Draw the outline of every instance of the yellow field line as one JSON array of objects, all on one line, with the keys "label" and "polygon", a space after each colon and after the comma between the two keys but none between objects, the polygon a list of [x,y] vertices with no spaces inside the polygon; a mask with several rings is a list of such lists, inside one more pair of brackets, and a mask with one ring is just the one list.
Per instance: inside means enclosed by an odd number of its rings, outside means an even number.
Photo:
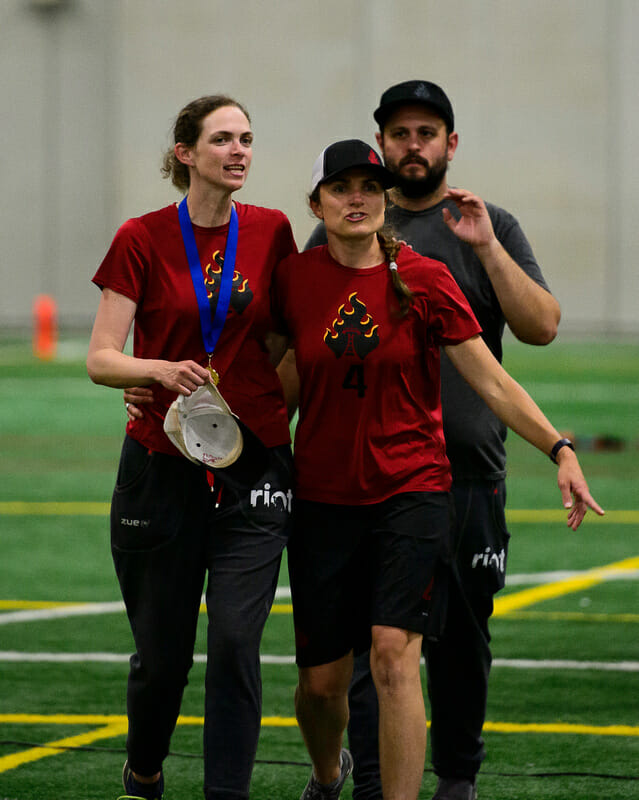
[{"label": "yellow field line", "polygon": [[293,609],[292,604],[273,604],[271,609],[271,613],[276,614],[292,614]]},{"label": "yellow field line", "polygon": [[124,724],[126,727],[127,717],[123,715],[83,714],[41,714],[19,713],[5,713],[0,715],[0,724],[4,723],[11,724],[51,724],[55,725],[70,724],[117,726]]},{"label": "yellow field line", "polygon": [[75,601],[40,601],[18,600],[0,600],[0,610],[37,610],[51,608],[71,607],[76,606],[86,605],[86,603]]},{"label": "yellow field line", "polygon": [[[45,501],[38,502],[22,501],[2,501],[0,505],[0,515],[23,516],[43,515],[47,516],[72,515],[105,516],[109,514],[110,502],[79,502],[71,501],[67,502]],[[566,511],[559,509],[507,509],[506,514],[507,522],[526,523],[535,523],[566,522]],[[589,514],[586,520],[586,524],[639,524],[639,510],[631,509],[629,510],[613,510],[607,511],[605,517],[599,517],[594,514]]]},{"label": "yellow field line", "polygon": [[[551,582],[496,598],[494,606],[494,616],[503,616],[535,604],[589,588],[616,574],[622,574],[627,571],[639,569],[639,557],[633,557],[604,566],[591,569],[577,576]],[[71,602],[0,600],[0,610],[50,608],[79,605]],[[292,604],[275,603],[272,608],[273,614],[292,614]],[[623,621],[635,621],[635,615],[615,615]],[[585,619],[596,615],[579,614],[575,619]],[[207,610],[203,603],[199,609],[203,613]],[[610,619],[610,615],[598,615],[603,619]]]},{"label": "yellow field line", "polygon": [[[74,601],[41,601],[19,600],[0,599],[0,611],[39,610],[72,607],[90,606],[90,603],[86,603]],[[292,604],[288,603],[274,603],[271,609],[271,613],[288,615],[292,614]],[[200,613],[206,613],[206,606],[202,603],[200,606]]]},{"label": "yellow field line", "polygon": [[[606,613],[531,611],[510,611],[501,615],[513,620],[532,620],[563,621],[613,623],[639,623],[639,614],[627,613]],[[0,611],[35,610],[53,608],[73,607],[87,603],[47,601],[0,600]],[[272,614],[292,615],[292,604],[274,604],[271,609]],[[206,613],[206,608],[203,604],[199,607],[201,613]]]},{"label": "yellow field line", "polygon": [[639,736],[639,726],[620,725],[599,726],[565,723],[518,723],[496,722],[485,722],[482,730],[503,733],[534,733],[609,736]]},{"label": "yellow field line", "polygon": [[24,516],[43,515],[77,515],[104,516],[109,514],[110,508],[110,503],[100,502],[37,502],[15,501],[2,501],[0,505],[0,515]]},{"label": "yellow field line", "polygon": [[[126,733],[127,719],[126,715],[74,714],[42,714],[20,713],[0,713],[0,724],[17,724],[78,725],[99,725],[121,729]],[[289,727],[297,725],[295,717],[262,717],[262,725],[272,727]],[[205,718],[198,716],[192,716],[180,715],[177,724],[184,726],[202,726]],[[120,735],[119,732],[113,735]]]},{"label": "yellow field line", "polygon": [[113,723],[97,729],[73,736],[47,743],[39,747],[32,748],[5,756],[0,758],[0,773],[10,770],[22,765],[55,755],[59,755],[64,748],[72,748],[86,746],[102,739],[108,739],[125,734],[127,730],[127,722],[125,718],[123,722]]},{"label": "yellow field line", "polygon": [[[601,567],[594,568],[576,576],[511,593],[495,599],[494,616],[503,616],[518,611],[535,604],[589,588],[604,581],[611,576],[633,570],[639,569],[639,556],[630,558]],[[0,600],[0,610],[39,609],[72,606],[81,604],[70,602],[41,601]],[[277,603],[272,606],[271,612],[275,614],[292,614],[292,604]],[[599,618],[610,621],[610,615],[589,615],[579,613],[569,618],[580,620]],[[636,615],[615,615],[619,621],[635,621]],[[207,610],[203,603],[199,609],[203,613]],[[553,617],[552,612],[547,612],[547,616]],[[561,618],[568,618],[564,613]],[[560,618],[556,613],[555,618]]]},{"label": "yellow field line", "polygon": [[[639,726],[617,725],[600,726],[571,723],[528,723],[494,722],[486,721],[485,730],[506,733],[523,733],[532,732],[574,734],[631,736],[639,736]],[[125,715],[41,714],[15,713],[17,714],[0,714],[0,724],[67,725],[81,724],[88,725],[101,725],[100,731],[114,730],[113,737],[123,735],[127,729],[127,719]],[[262,717],[262,727],[295,727],[297,723],[295,717]],[[181,715],[176,723],[180,726],[203,726],[204,717]],[[57,743],[48,743],[47,747],[62,746]],[[108,738],[106,733],[99,738]]]},{"label": "yellow field line", "polygon": [[585,589],[602,582],[609,576],[625,571],[639,568],[639,557],[633,557],[588,571],[581,575],[550,583],[495,598],[494,616],[499,616],[541,602]]},{"label": "yellow field line", "polygon": [[[275,614],[292,614],[292,604],[273,604],[270,613]],[[200,613],[206,613],[206,606],[203,602],[200,606]]]},{"label": "yellow field line", "polygon": [[[81,724],[92,725],[97,724],[103,726],[90,731],[50,742],[15,753],[0,758],[0,773],[8,771],[25,764],[62,753],[67,748],[75,748],[89,745],[97,741],[121,736],[127,734],[128,724],[126,716],[118,715],[74,715],[0,714],[0,723],[21,724],[53,724],[60,725]],[[272,717],[263,717],[262,726],[277,727],[293,727],[297,725],[295,718]],[[194,717],[180,716],[177,725],[193,725],[202,726],[204,721],[202,717]]]},{"label": "yellow field line", "polygon": [[[567,514],[566,510],[554,509],[506,509],[506,517],[508,522],[527,523],[537,523],[566,522]],[[610,510],[602,517],[589,513],[584,521],[584,525],[607,523],[620,524],[639,524],[639,510]]]},{"label": "yellow field line", "polygon": [[[46,743],[38,747],[33,747],[0,758],[0,774],[25,764],[63,753],[66,748],[75,748],[89,745],[97,741],[125,735],[127,731],[127,718],[121,715],[77,715],[0,714],[0,724],[54,724],[65,725],[80,724],[91,725],[96,724],[102,726],[91,731]],[[527,734],[532,733],[607,736],[639,736],[639,726],[618,725],[600,726],[566,723],[524,723],[494,722],[486,721],[483,729],[488,732]],[[298,724],[294,717],[276,717],[262,717],[262,727],[294,727]],[[177,724],[202,726],[204,721],[202,717],[180,716]]]},{"label": "yellow field line", "polygon": [[639,614],[625,613],[610,614],[604,613],[570,612],[516,611],[507,613],[508,619],[559,621],[588,622],[615,623],[639,623]]}]

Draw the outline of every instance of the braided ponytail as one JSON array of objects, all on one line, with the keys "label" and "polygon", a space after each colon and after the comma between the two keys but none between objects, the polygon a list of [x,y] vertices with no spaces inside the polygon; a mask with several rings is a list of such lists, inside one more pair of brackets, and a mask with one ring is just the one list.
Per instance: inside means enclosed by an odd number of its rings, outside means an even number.
[{"label": "braided ponytail", "polygon": [[385,254],[390,269],[393,288],[399,301],[399,315],[404,318],[408,313],[412,304],[413,294],[399,274],[396,262],[401,246],[392,229],[388,226],[384,226],[377,234],[378,240]]}]

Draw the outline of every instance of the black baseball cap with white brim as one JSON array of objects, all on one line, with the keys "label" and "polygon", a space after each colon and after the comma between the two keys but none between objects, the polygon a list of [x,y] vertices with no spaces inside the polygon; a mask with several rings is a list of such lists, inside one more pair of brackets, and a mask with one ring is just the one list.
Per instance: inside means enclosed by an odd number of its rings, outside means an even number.
[{"label": "black baseball cap with white brim", "polygon": [[168,438],[181,453],[192,462],[202,464],[225,483],[239,490],[244,490],[253,486],[265,472],[268,464],[268,450],[258,437],[233,413],[215,385],[207,383],[188,396],[180,395],[170,406],[164,421],[164,430]]},{"label": "black baseball cap with white brim", "polygon": [[371,169],[377,179],[385,189],[391,188],[396,182],[395,175],[385,168],[379,155],[371,146],[358,139],[350,139],[336,142],[324,149],[317,158],[313,166],[310,191],[311,195],[320,184],[338,177],[343,172],[349,169],[358,167]]}]

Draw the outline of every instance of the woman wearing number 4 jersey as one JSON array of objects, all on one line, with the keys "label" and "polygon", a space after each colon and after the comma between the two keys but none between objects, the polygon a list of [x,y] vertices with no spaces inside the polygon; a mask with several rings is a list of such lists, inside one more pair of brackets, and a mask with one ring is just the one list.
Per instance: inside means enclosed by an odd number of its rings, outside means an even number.
[{"label": "woman wearing number 4 jersey", "polygon": [[418,795],[424,764],[427,727],[418,665],[437,565],[446,548],[450,526],[450,470],[445,451],[439,391],[439,349],[441,345],[462,375],[503,421],[558,464],[558,481],[570,528],[577,529],[588,508],[604,513],[591,496],[570,442],[564,441],[524,390],[501,367],[483,343],[478,322],[444,264],[420,256],[382,231],[387,190],[394,182],[375,151],[360,140],[346,140],[325,148],[313,167],[310,202],[314,214],[325,223],[328,245],[286,258],[275,270],[273,292],[275,315],[295,351],[300,383],[299,420],[295,437],[296,500],[289,558],[299,676],[296,698],[297,719],[314,766],[302,799],[337,798],[353,764],[349,753],[341,747],[348,716],[347,696],[354,654],[371,646],[371,666],[380,705],[380,762],[384,800],[414,800]]}]

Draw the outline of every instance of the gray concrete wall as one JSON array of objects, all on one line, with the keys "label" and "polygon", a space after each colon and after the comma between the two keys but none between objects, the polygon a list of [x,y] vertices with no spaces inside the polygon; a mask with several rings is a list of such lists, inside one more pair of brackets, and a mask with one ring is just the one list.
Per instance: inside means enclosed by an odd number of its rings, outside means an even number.
[{"label": "gray concrete wall", "polygon": [[3,185],[0,221],[0,327],[28,325],[33,297],[42,291],[56,296],[63,325],[90,324],[99,297],[89,281],[121,221],[177,199],[172,187],[160,178],[159,166],[175,113],[191,98],[222,90],[239,98],[250,110],[256,136],[252,173],[240,200],[282,208],[290,217],[300,247],[314,225],[304,203],[311,165],[318,152],[334,139],[355,136],[373,141],[372,112],[384,87],[415,76],[440,82],[454,101],[460,144],[449,179],[512,211],[521,221],[563,310],[563,332],[639,333],[639,233],[639,162],[635,153],[639,132],[639,55],[634,38],[639,26],[638,0],[463,0],[447,4],[424,0],[183,0],[2,0],[0,7],[0,100],[3,111],[1,163]]}]

